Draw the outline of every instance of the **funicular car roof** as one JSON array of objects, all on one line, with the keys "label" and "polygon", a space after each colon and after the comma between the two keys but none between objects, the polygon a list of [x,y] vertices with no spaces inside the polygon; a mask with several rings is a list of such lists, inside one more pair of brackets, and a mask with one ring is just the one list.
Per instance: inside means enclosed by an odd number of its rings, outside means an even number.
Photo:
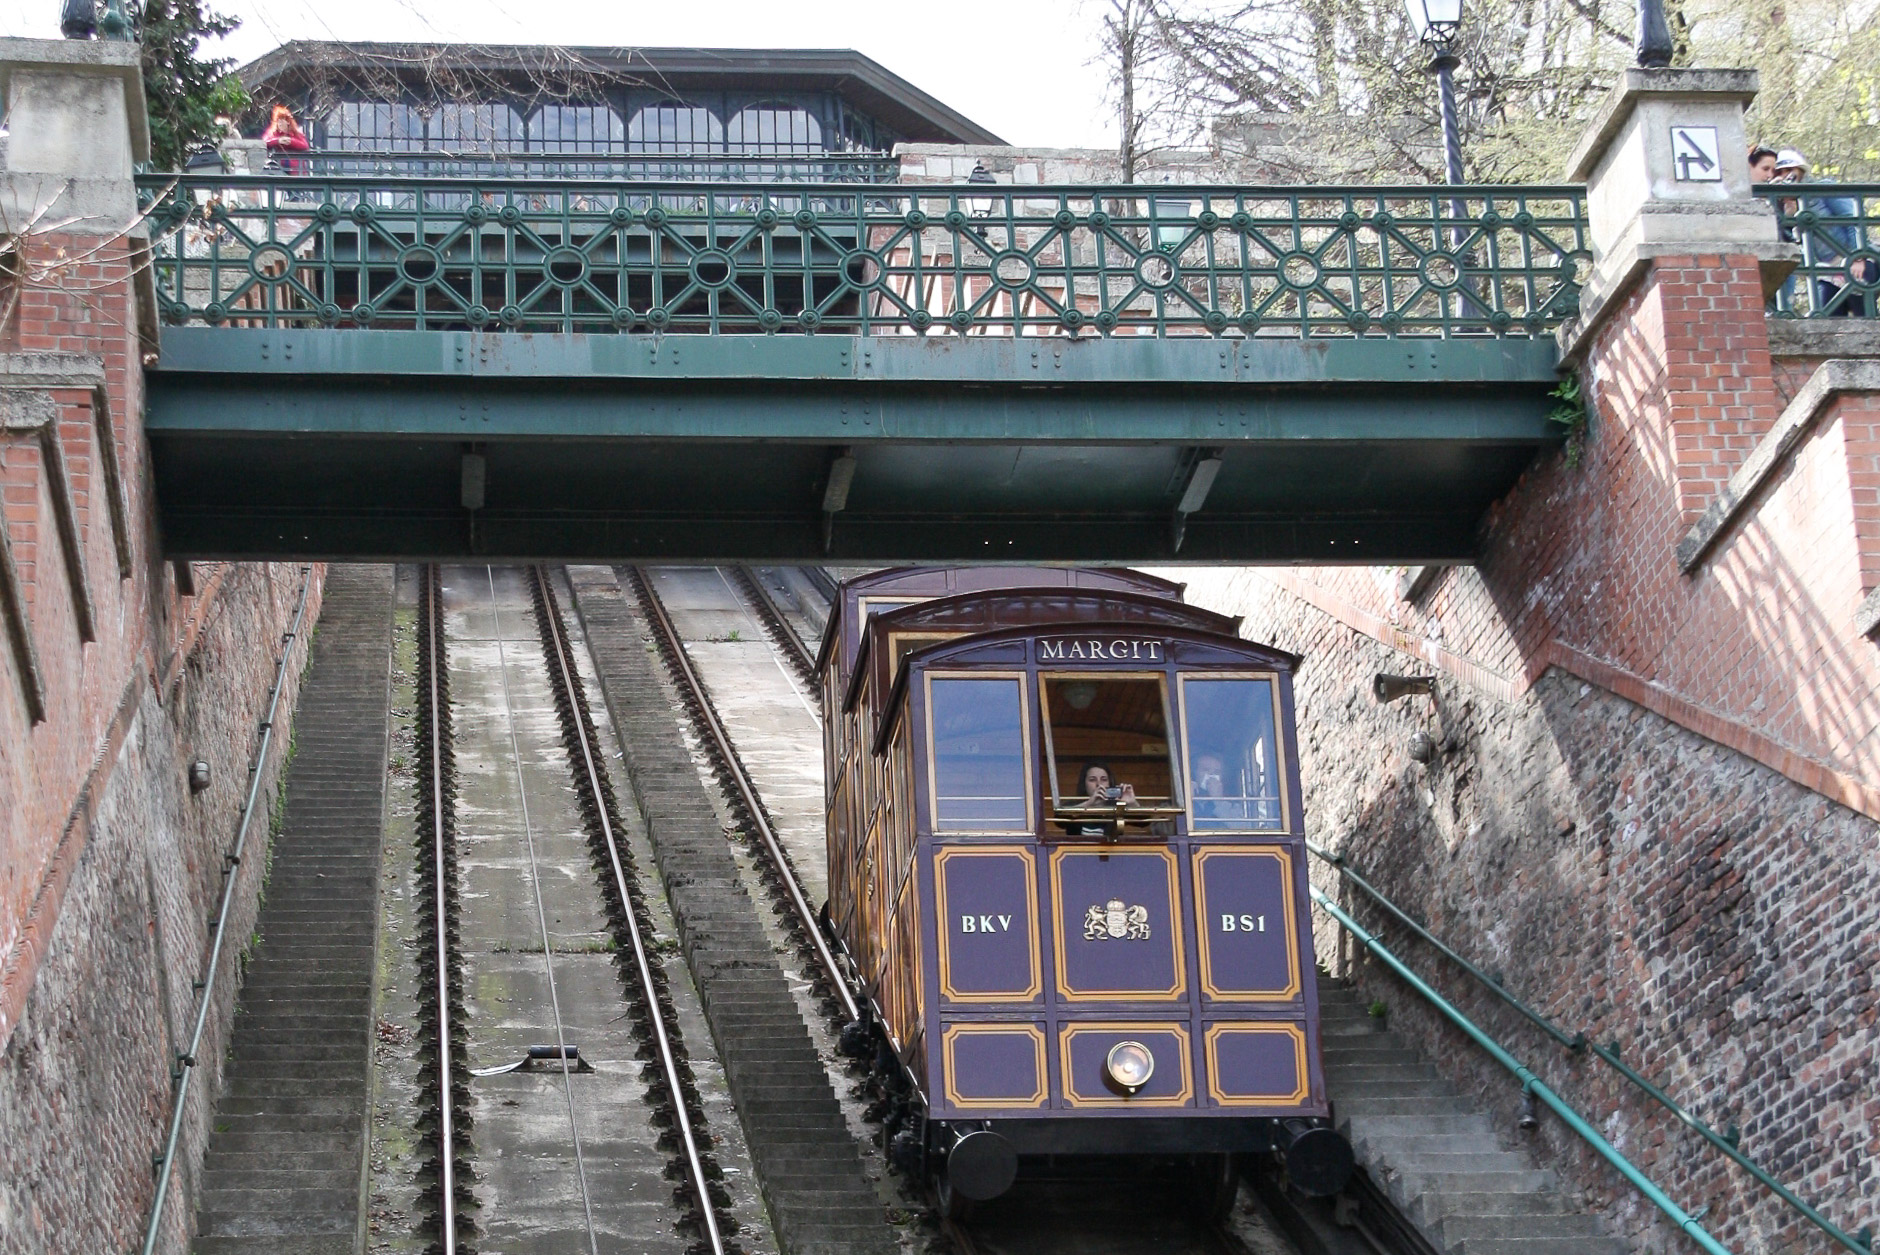
[{"label": "funicular car roof", "polygon": [[[965,635],[976,635],[1006,627],[1033,627],[1107,621],[1145,626],[1188,626],[1233,637],[1241,620],[1171,598],[1119,589],[1060,587],[995,588],[936,598],[872,615],[863,635],[842,701],[845,711],[858,703],[872,672],[879,672],[887,635],[896,632],[951,629]],[[892,689],[894,676],[875,674],[884,691]]]},{"label": "funicular car roof", "polygon": [[1104,588],[1138,592],[1179,601],[1185,588],[1183,584],[1131,568],[1012,566],[912,566],[883,569],[842,582],[825,629],[815,666],[820,676],[835,655],[845,680],[853,673],[862,635],[853,629],[849,607],[866,595],[901,595],[941,598],[970,593],[1022,588]]},{"label": "funicular car roof", "polygon": [[[957,655],[1004,641],[1028,639],[1042,634],[1041,629],[1060,628],[1062,635],[1141,632],[1143,624],[1124,621],[1094,621],[1065,624],[1036,624],[1008,627],[961,637],[913,650],[904,658],[884,706],[881,721],[872,738],[871,753],[882,753],[904,713],[914,672],[948,662]],[[1156,632],[1167,639],[1209,645],[1227,654],[1243,657],[1250,668],[1293,673],[1301,660],[1301,656],[1234,635],[1188,627],[1166,627],[1157,625]]]}]

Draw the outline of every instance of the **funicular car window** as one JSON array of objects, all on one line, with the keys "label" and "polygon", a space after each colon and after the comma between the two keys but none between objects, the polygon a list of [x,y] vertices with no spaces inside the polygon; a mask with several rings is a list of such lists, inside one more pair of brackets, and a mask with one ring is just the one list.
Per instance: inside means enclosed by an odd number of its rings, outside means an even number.
[{"label": "funicular car window", "polygon": [[1283,827],[1282,792],[1283,775],[1279,756],[1274,682],[1268,677],[1186,675],[1181,678],[1191,830],[1271,830]]},{"label": "funicular car window", "polygon": [[967,677],[928,677],[927,693],[929,720],[930,783],[935,831],[1024,832],[1030,830],[1027,747],[1022,676],[977,676]]},{"label": "funicular car window", "polygon": [[1040,673],[1054,810],[1063,810],[1095,805],[1087,778],[1093,768],[1100,768],[1112,789],[1131,788],[1137,807],[1154,809],[1179,806],[1178,782],[1171,757],[1166,682],[1162,674]]}]

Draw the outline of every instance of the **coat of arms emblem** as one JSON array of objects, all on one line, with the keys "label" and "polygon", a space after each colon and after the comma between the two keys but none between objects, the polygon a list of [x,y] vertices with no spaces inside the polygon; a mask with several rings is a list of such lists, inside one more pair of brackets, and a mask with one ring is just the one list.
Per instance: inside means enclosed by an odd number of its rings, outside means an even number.
[{"label": "coat of arms emblem", "polygon": [[1120,899],[1113,898],[1101,906],[1094,905],[1088,908],[1084,921],[1084,936],[1086,940],[1107,939],[1147,939],[1151,936],[1147,909],[1139,905],[1127,905]]}]

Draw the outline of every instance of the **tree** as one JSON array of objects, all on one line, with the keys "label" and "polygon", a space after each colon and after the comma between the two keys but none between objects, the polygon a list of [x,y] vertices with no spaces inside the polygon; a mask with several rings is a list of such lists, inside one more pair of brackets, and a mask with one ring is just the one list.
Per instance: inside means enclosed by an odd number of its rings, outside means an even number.
[{"label": "tree", "polygon": [[180,169],[192,150],[222,138],[217,116],[232,116],[247,105],[247,95],[231,70],[233,60],[199,57],[199,45],[204,38],[219,38],[236,29],[240,20],[213,13],[202,0],[144,0],[132,8],[132,19],[141,50],[141,61],[151,136],[153,165],[161,169]]},{"label": "tree", "polygon": [[[1139,150],[1195,140],[1223,117],[1295,118],[1301,141],[1300,178],[1356,169],[1379,181],[1442,179],[1436,99],[1427,59],[1398,0],[1135,0],[1142,31],[1126,64],[1106,39],[1106,59],[1115,95],[1128,99],[1120,79],[1153,66],[1168,104],[1153,118],[1136,113],[1137,133],[1127,141]],[[1631,63],[1635,0],[1469,0],[1459,41],[1456,83],[1467,178],[1476,182],[1552,182],[1564,177],[1564,161],[1621,68]],[[1880,174],[1880,0],[1670,0],[1676,65],[1751,66],[1762,71],[1763,93],[1751,115],[1751,132],[1764,141],[1796,144],[1816,159],[1816,170],[1850,180]]]},{"label": "tree", "polygon": [[1110,85],[1119,125],[1119,154],[1124,182],[1133,182],[1144,160],[1177,135],[1181,128],[1171,124],[1175,113],[1186,105],[1185,94],[1168,72],[1174,65],[1169,46],[1157,28],[1161,17],[1160,0],[1099,0],[1101,29],[1100,58],[1111,68]]}]

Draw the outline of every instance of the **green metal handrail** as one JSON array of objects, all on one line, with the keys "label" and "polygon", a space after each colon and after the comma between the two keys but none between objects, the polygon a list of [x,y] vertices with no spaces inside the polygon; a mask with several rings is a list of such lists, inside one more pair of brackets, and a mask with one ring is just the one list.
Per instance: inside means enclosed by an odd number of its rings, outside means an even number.
[{"label": "green metal handrail", "polygon": [[934,186],[756,182],[654,183],[612,180],[186,175],[138,179],[151,236],[159,309],[168,322],[209,325],[733,334],[819,331],[871,335],[1540,337],[1577,310],[1580,280],[1590,258],[1582,187]]},{"label": "green metal handrail", "polygon": [[1803,258],[1793,276],[1783,283],[1775,298],[1776,313],[1788,318],[1871,317],[1880,314],[1880,183],[1808,183],[1800,184],[1760,184],[1752,190],[1775,205],[1780,239],[1801,245]]},{"label": "green metal handrail", "polygon": [[265,765],[274,735],[276,718],[293,645],[300,632],[311,589],[312,567],[302,567],[303,581],[291,626],[282,639],[281,655],[265,716],[260,726],[261,736],[250,766],[248,790],[232,848],[225,858],[222,892],[203,972],[194,986],[200,997],[189,1046],[177,1056],[172,1072],[173,1107],[165,1148],[153,1159],[158,1178],[141,1255],[152,1255],[156,1251],[187,1105],[187,1099],[211,1009],[238,872],[261,792]]},{"label": "green metal handrail", "polygon": [[1685,1212],[1561,1098],[1494,1039],[1421,979],[1318,888],[1310,889],[1313,900],[1434,1007],[1522,1082],[1524,1092],[1537,1098],[1559,1116],[1567,1126],[1613,1166],[1653,1204],[1710,1255],[1734,1255],[1701,1226],[1697,1218]]},{"label": "green metal handrail", "polygon": [[535,150],[359,149],[327,148],[298,153],[267,153],[270,170],[320,176],[423,178],[631,180],[678,181],[764,180],[818,183],[894,183],[900,171],[899,157],[879,152],[791,152],[755,153]]},{"label": "green metal handrail", "polygon": [[1341,877],[1358,888],[1421,939],[1456,964],[1496,996],[1560,1044],[1577,1053],[1588,1049],[1668,1110],[1676,1118],[1730,1158],[1793,1209],[1848,1250],[1864,1255],[1873,1255],[1871,1229],[1851,1237],[1739,1151],[1734,1126],[1721,1135],[1620,1059],[1617,1041],[1602,1046],[1590,1044],[1585,1032],[1569,1034],[1510,992],[1497,977],[1478,968],[1432,934],[1349,866],[1343,856],[1307,842],[1307,851],[1334,868]]}]

